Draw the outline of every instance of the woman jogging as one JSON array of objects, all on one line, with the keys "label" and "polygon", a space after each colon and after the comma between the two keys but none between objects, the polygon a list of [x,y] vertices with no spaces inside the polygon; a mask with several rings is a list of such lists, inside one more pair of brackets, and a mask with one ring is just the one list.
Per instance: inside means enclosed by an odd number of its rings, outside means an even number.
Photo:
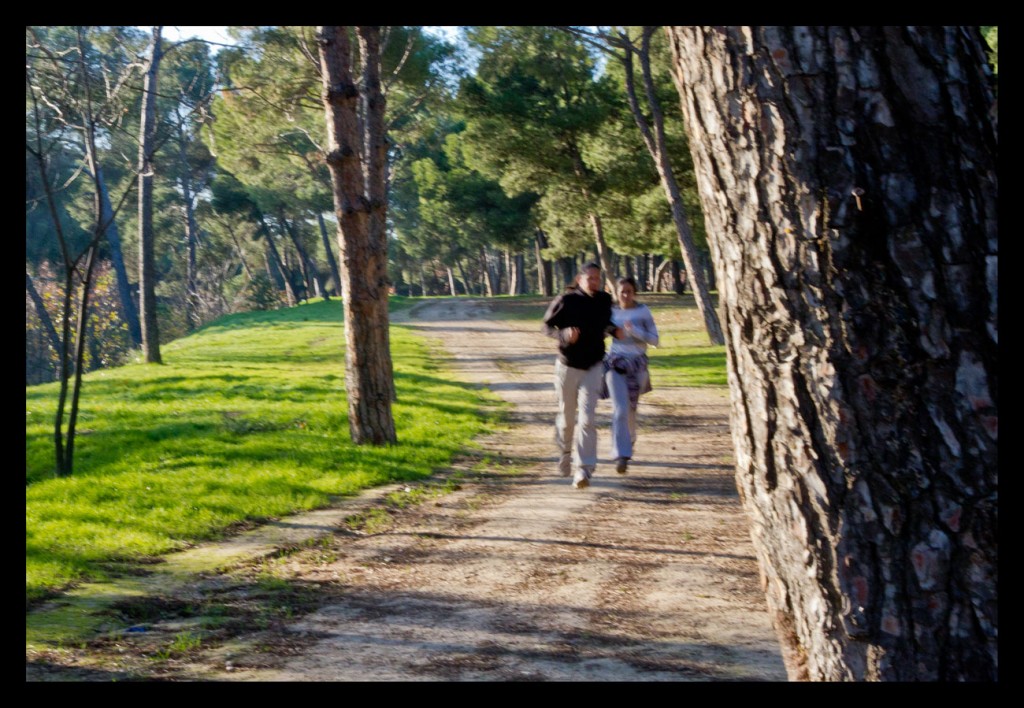
[{"label": "woman jogging", "polygon": [[618,279],[618,304],[612,310],[612,322],[626,334],[621,338],[613,339],[604,361],[604,383],[602,398],[610,397],[613,405],[612,424],[612,444],[618,473],[625,474],[636,440],[636,412],[640,394],[652,391],[648,368],[647,347],[659,345],[659,337],[653,317],[648,306],[636,302],[636,282],[631,276]]}]

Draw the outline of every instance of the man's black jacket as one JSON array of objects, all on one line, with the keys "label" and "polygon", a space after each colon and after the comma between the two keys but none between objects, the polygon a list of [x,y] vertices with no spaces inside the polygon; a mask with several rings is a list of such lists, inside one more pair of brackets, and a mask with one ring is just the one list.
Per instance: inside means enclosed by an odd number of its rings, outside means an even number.
[{"label": "man's black jacket", "polygon": [[[607,292],[599,291],[590,296],[577,285],[558,296],[551,302],[543,319],[543,332],[559,341],[559,359],[565,364],[574,368],[587,369],[603,359],[605,352],[605,337],[614,332],[615,328],[611,321],[612,299]],[[568,327],[577,327],[580,333],[576,343],[568,344],[566,339]]]}]

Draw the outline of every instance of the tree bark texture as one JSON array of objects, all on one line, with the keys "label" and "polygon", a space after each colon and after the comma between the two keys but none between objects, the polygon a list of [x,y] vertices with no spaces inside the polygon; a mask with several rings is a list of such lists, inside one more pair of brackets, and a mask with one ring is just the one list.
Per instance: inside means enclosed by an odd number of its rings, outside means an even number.
[{"label": "tree bark texture", "polygon": [[140,130],[138,191],[139,253],[139,302],[142,342],[146,363],[162,363],[160,349],[155,289],[156,278],[153,221],[153,157],[158,75],[161,56],[161,26],[156,26],[153,31],[152,53],[144,80],[142,103],[142,118]]},{"label": "tree bark texture", "polygon": [[997,140],[989,68],[976,27],[845,27],[670,27],[674,76],[681,98],[724,311],[737,478],[791,677],[815,680],[997,680]]},{"label": "tree bark texture", "polygon": [[[323,26],[318,28],[328,142],[326,161],[331,172],[335,211],[338,219],[346,345],[346,384],[351,439],[358,444],[390,444],[397,441],[391,405],[395,395],[389,340],[387,249],[385,226],[386,204],[385,178],[386,138],[383,119],[386,102],[380,88],[380,27],[357,27],[362,64],[362,94],[352,71],[353,50],[347,26]],[[361,131],[358,113],[360,99],[365,103],[365,129]]]}]

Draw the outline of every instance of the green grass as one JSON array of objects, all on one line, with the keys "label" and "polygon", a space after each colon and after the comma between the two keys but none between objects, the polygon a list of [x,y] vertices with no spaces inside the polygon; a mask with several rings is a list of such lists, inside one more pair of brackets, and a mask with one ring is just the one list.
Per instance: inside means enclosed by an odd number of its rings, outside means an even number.
[{"label": "green grass", "polygon": [[647,304],[651,309],[660,334],[660,347],[648,350],[653,386],[672,386],[727,387],[725,346],[721,345],[712,345],[709,341],[703,320],[690,294],[682,296],[669,295],[639,294],[638,300]]},{"label": "green grass", "polygon": [[[26,388],[26,591],[29,601],[83,580],[103,580],[120,569],[205,540],[219,538],[243,525],[327,505],[333,498],[385,483],[428,477],[497,421],[480,411],[497,401],[492,395],[465,384],[452,383],[433,361],[426,343],[401,325],[391,325],[391,342],[398,399],[393,408],[399,443],[388,447],[358,447],[350,444],[344,382],[344,347],[341,304],[335,299],[272,312],[247,313],[226,317],[185,338],[162,346],[164,365],[133,364],[84,376],[73,475],[54,478],[53,418],[57,393],[56,383]],[[392,308],[410,306],[409,298],[395,298]]]}]

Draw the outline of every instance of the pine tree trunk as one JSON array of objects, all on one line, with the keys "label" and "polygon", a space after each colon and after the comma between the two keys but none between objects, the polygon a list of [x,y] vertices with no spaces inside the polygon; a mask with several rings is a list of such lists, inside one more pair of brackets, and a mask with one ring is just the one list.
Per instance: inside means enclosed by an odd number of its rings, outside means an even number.
[{"label": "pine tree trunk", "polygon": [[[385,226],[386,204],[385,180],[386,142],[383,118],[386,104],[380,85],[380,27],[357,27],[363,72],[359,85],[352,70],[354,52],[346,27],[324,26],[318,28],[328,142],[326,160],[331,172],[335,211],[338,219],[346,345],[346,384],[351,439],[357,444],[386,445],[397,441],[391,403],[395,397],[389,338],[387,251]],[[364,120],[360,131],[359,104],[362,102]]]},{"label": "pine tree trunk", "polygon": [[977,27],[681,27],[667,29],[723,304],[738,488],[753,522],[752,534],[791,677],[815,680],[997,681],[997,139],[989,68]]}]

